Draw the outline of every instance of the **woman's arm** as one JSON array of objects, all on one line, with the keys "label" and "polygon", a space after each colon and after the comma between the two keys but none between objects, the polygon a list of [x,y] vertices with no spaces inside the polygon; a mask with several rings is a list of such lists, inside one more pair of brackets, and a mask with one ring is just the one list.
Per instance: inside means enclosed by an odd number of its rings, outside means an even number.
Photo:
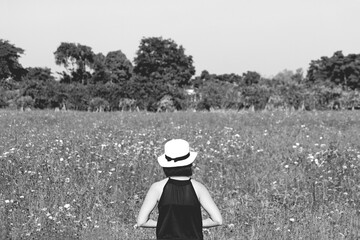
[{"label": "woman's arm", "polygon": [[218,208],[212,198],[206,187],[199,183],[198,186],[198,194],[199,200],[202,206],[209,215],[210,217],[206,219],[203,220],[203,228],[206,228],[218,226],[223,224],[223,220],[220,212]]},{"label": "woman's arm", "polygon": [[156,221],[152,219],[147,219],[149,220],[141,225],[140,226],[137,222],[136,227],[137,229],[137,227],[152,228],[156,228],[157,225],[157,221]]},{"label": "woman's arm", "polygon": [[137,218],[137,226],[140,227],[154,228],[157,224],[157,221],[148,218],[151,212],[155,207],[157,203],[158,199],[158,193],[159,195],[158,189],[156,183],[154,183],[150,188],[146,196],[142,206],[139,212],[139,214]]},{"label": "woman's arm", "polygon": [[222,222],[212,220],[211,218],[206,218],[208,219],[203,219],[202,223],[203,227],[203,228],[207,228],[214,227],[222,225]]}]

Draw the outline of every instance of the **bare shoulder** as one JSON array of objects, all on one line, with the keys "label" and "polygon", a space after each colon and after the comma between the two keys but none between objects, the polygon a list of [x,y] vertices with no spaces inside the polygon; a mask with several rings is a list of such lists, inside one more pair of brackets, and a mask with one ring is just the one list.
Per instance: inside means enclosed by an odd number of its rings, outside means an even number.
[{"label": "bare shoulder", "polygon": [[160,196],[162,192],[165,185],[168,180],[168,178],[165,178],[165,179],[158,181],[152,184],[150,188],[150,191],[154,191],[158,193]]},{"label": "bare shoulder", "polygon": [[168,180],[168,178],[164,178],[166,179],[163,179],[154,183],[153,185],[157,188],[161,188],[162,189],[164,187]]},{"label": "bare shoulder", "polygon": [[191,179],[192,184],[200,188],[206,188],[204,184],[194,179]]},{"label": "bare shoulder", "polygon": [[207,192],[207,188],[200,182],[197,181],[193,179],[191,179],[192,184],[196,193],[199,199],[201,195],[205,192]]}]

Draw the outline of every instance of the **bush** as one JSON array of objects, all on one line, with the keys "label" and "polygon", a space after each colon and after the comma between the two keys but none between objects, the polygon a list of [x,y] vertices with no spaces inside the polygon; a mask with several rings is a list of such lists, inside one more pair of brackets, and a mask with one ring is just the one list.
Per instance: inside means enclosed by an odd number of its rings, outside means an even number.
[{"label": "bush", "polygon": [[91,99],[89,106],[91,111],[94,111],[101,112],[108,109],[109,107],[109,102],[106,100],[102,98],[98,97]]},{"label": "bush", "polygon": [[0,108],[4,108],[8,106],[8,104],[5,98],[5,92],[4,90],[0,88]]},{"label": "bush", "polygon": [[303,98],[304,106],[306,110],[324,110],[333,109],[335,101],[339,100],[342,94],[342,90],[339,88],[332,88],[324,86],[316,86],[311,89],[307,91],[303,94]]},{"label": "bush", "polygon": [[158,112],[171,112],[175,111],[175,108],[173,98],[169,95],[165,95],[165,96],[161,98],[161,99],[158,103],[157,113]]},{"label": "bush", "polygon": [[87,86],[80,84],[73,84],[71,85],[67,84],[62,86],[64,86],[63,90],[65,91],[66,95],[64,98],[64,101],[66,104],[67,109],[77,110],[81,110],[83,111],[88,109],[90,97],[89,95]]},{"label": "bush", "polygon": [[206,82],[205,82],[201,88],[199,89],[201,96],[201,100],[198,102],[197,107],[198,110],[210,110],[210,108],[218,109],[222,107],[223,98],[224,98],[226,91],[226,89],[222,83],[216,80],[210,80]]},{"label": "bush", "polygon": [[20,97],[20,98],[16,100],[16,104],[18,108],[22,109],[22,110],[26,108],[30,108],[33,107],[35,102],[34,101],[31,96],[24,96]]},{"label": "bush", "polygon": [[251,108],[249,107],[253,106],[255,110],[260,110],[264,109],[270,97],[270,91],[266,86],[256,85],[245,86],[241,91],[242,99],[243,106],[246,108]]},{"label": "bush", "polygon": [[0,101],[0,108],[4,108],[8,107],[8,104],[1,96]]},{"label": "bush", "polygon": [[354,91],[344,92],[342,94],[339,100],[340,104],[341,102],[341,107],[347,109],[359,109],[360,107],[360,92],[355,90]]}]

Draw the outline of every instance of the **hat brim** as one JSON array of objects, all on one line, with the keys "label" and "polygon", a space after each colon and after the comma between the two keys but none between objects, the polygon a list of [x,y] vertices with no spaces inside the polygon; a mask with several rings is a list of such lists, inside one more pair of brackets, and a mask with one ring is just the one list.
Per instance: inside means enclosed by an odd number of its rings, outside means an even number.
[{"label": "hat brim", "polygon": [[197,156],[197,152],[190,152],[190,156],[187,159],[175,162],[176,161],[169,161],[165,158],[165,154],[164,154],[159,157],[158,158],[158,162],[161,167],[171,168],[174,167],[179,167],[186,166],[192,164]]}]

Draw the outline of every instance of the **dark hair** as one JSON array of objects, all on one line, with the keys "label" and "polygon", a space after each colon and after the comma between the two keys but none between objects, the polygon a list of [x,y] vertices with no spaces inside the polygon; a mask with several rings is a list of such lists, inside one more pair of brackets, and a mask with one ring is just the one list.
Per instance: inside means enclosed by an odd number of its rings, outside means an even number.
[{"label": "dark hair", "polygon": [[166,176],[166,177],[177,176],[192,176],[193,172],[192,171],[192,164],[190,164],[185,166],[179,167],[173,167],[169,168],[163,167],[163,170]]}]

